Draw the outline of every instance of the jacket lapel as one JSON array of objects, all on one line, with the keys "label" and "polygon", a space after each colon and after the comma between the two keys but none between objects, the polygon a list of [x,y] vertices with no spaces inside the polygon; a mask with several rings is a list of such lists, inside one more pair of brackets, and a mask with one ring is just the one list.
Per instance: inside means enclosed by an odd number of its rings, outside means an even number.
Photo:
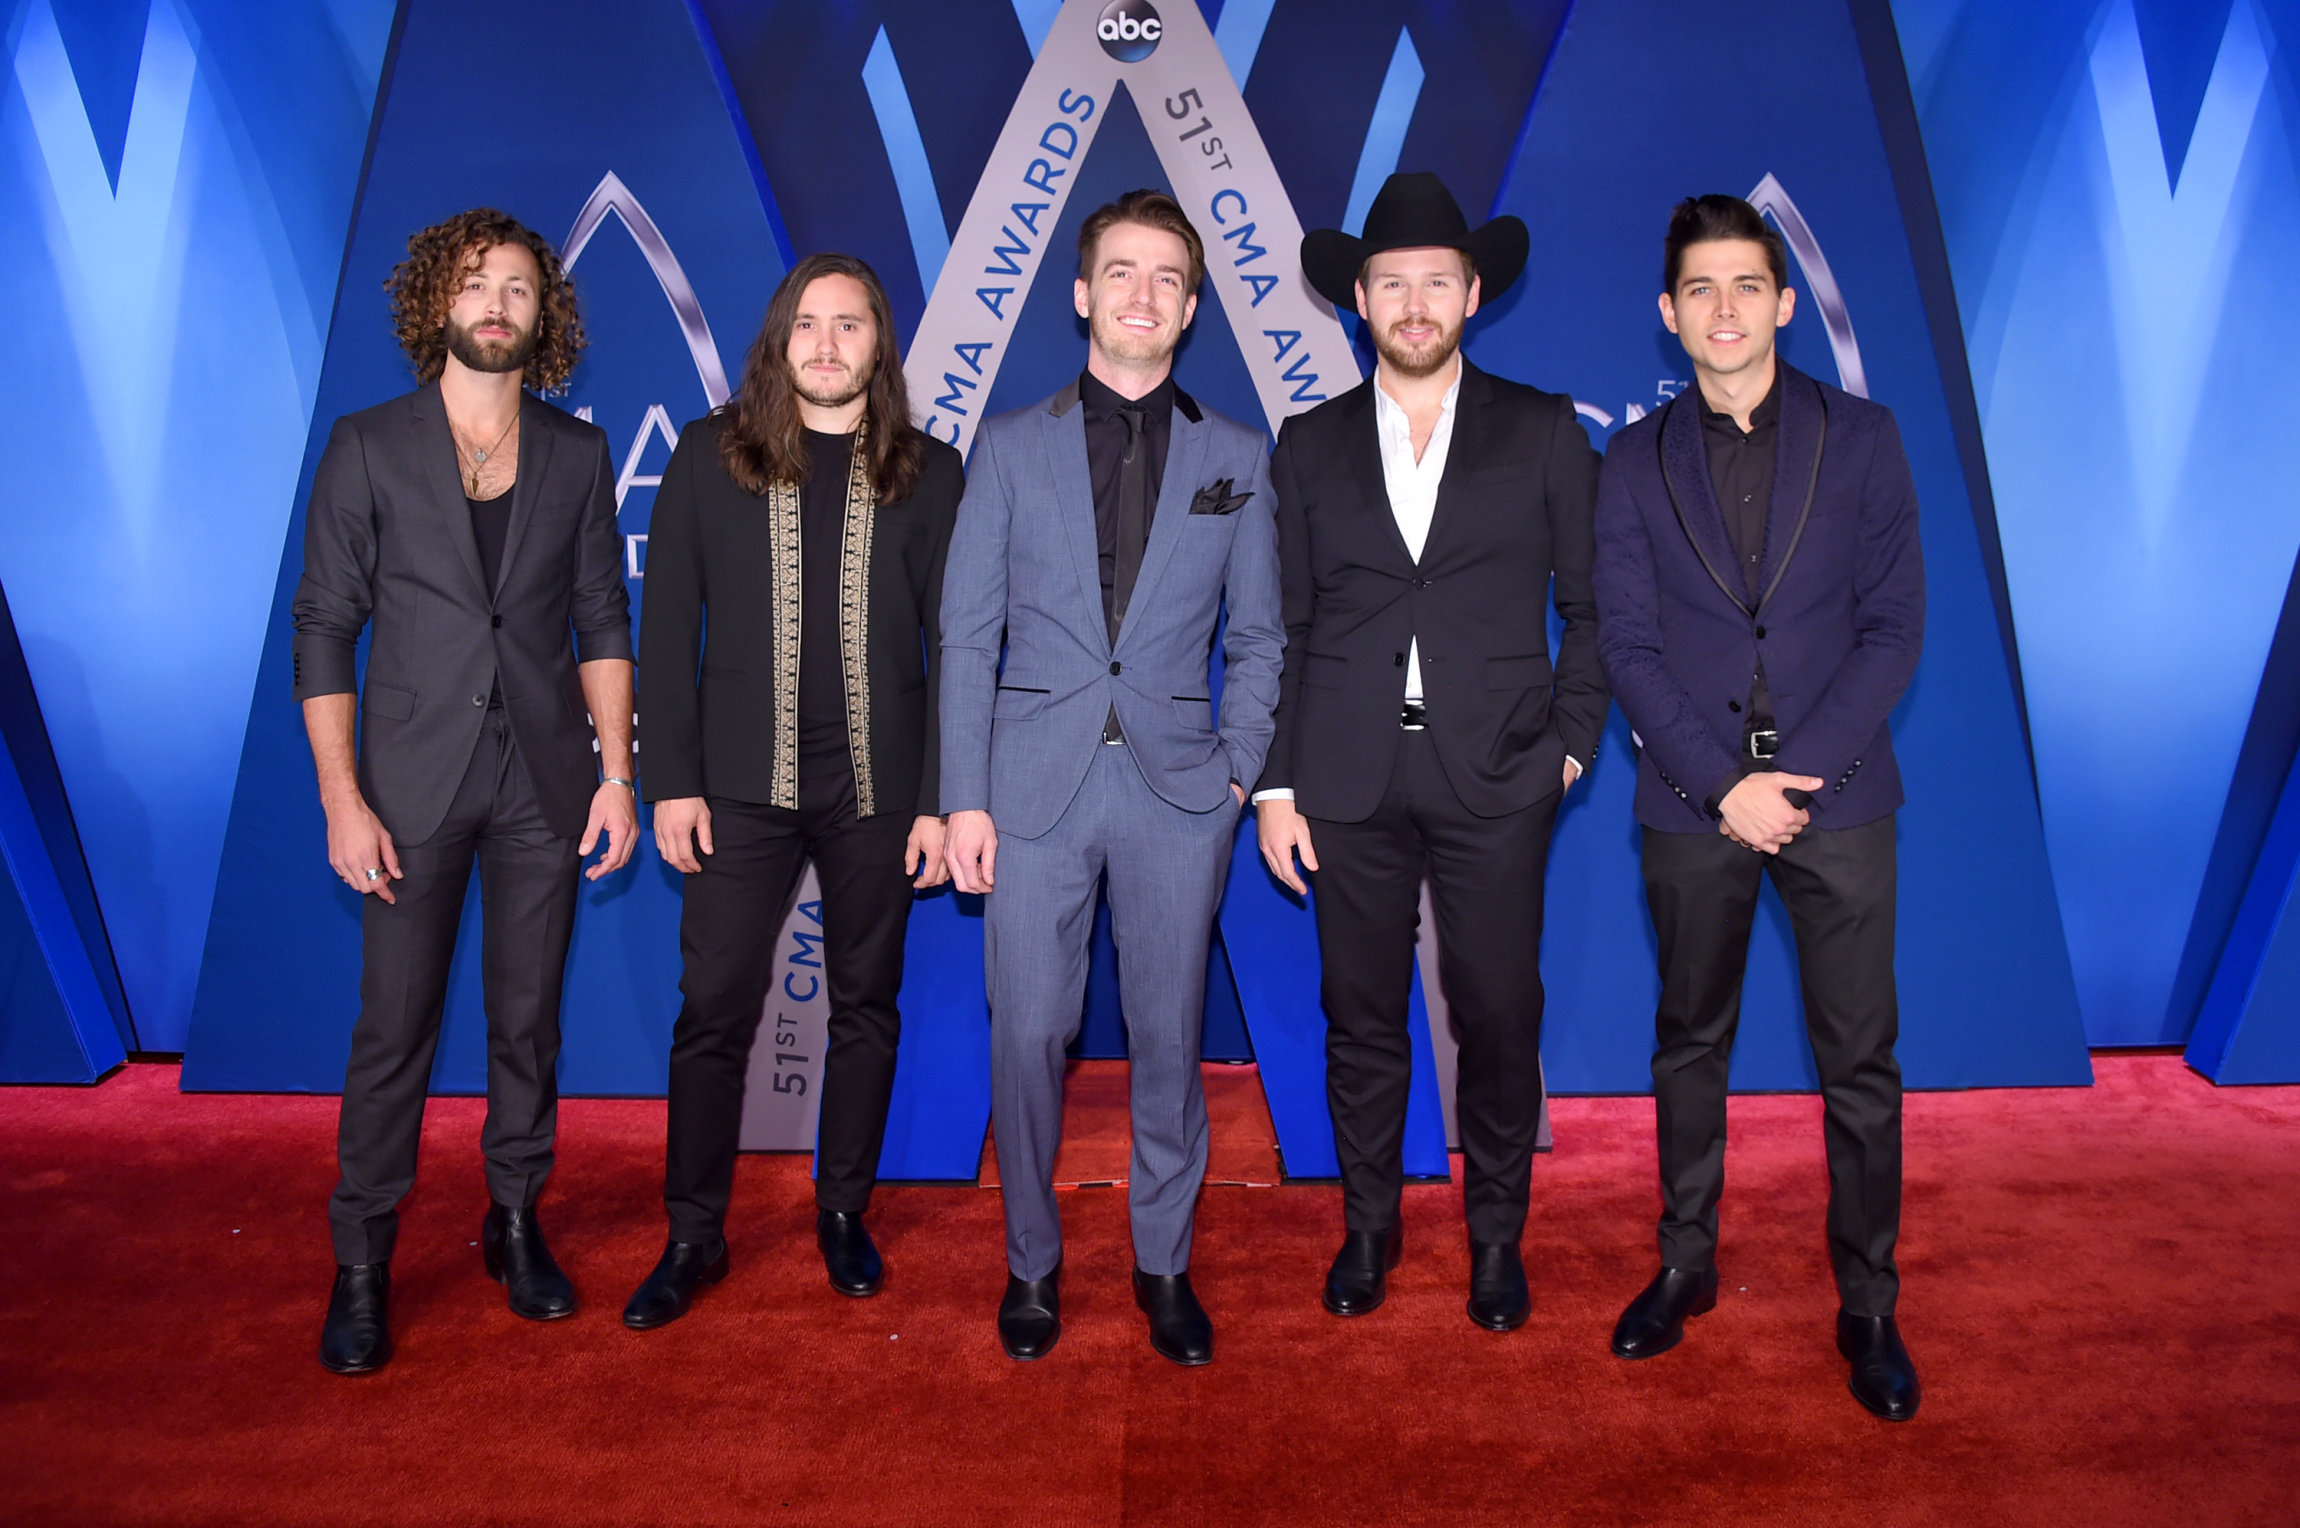
[{"label": "jacket lapel", "polygon": [[473,585],[486,593],[486,584],[462,482],[457,474],[457,451],[437,382],[424,385],[413,397],[413,411],[424,480],[442,517],[447,536],[471,575]]},{"label": "jacket lapel", "polygon": [[[1700,401],[1689,388],[1667,409],[1661,445],[1662,469],[1687,536],[1714,581],[1735,603],[1747,607],[1722,510],[1715,499],[1702,431]],[[1736,570],[1730,580],[1723,570]]]},{"label": "jacket lapel", "polygon": [[1442,545],[1449,526],[1461,514],[1462,479],[1484,462],[1486,442],[1491,430],[1490,404],[1493,394],[1490,378],[1463,358],[1461,386],[1457,395],[1445,469],[1440,482],[1421,559],[1427,564]]},{"label": "jacket lapel", "polygon": [[499,593],[516,563],[521,544],[532,519],[550,459],[552,431],[540,422],[542,405],[522,394],[519,458],[504,548],[495,593]]},{"label": "jacket lapel", "polygon": [[1075,381],[1051,399],[1043,416],[1043,438],[1054,488],[1054,512],[1075,564],[1082,600],[1079,631],[1090,632],[1093,645],[1106,655],[1109,651],[1109,636],[1103,607],[1091,478],[1085,442],[1083,409],[1079,405]]},{"label": "jacket lapel", "polygon": [[1201,419],[1194,421],[1178,403],[1172,413],[1167,456],[1163,469],[1160,491],[1136,584],[1128,606],[1128,618],[1121,626],[1118,645],[1123,646],[1127,633],[1141,624],[1134,614],[1146,606],[1183,533],[1190,505],[1200,482],[1211,429]]},{"label": "jacket lapel", "polygon": [[1768,598],[1793,555],[1810,508],[1821,453],[1825,448],[1825,411],[1818,385],[1810,378],[1781,361],[1781,400],[1776,457],[1758,589]]},{"label": "jacket lapel", "polygon": [[1370,375],[1351,395],[1345,395],[1347,415],[1346,433],[1350,455],[1344,471],[1357,482],[1364,511],[1379,523],[1372,529],[1377,540],[1392,550],[1400,564],[1410,569],[1415,561],[1397,524],[1394,508],[1388,496],[1382,460],[1374,388],[1378,385]]}]

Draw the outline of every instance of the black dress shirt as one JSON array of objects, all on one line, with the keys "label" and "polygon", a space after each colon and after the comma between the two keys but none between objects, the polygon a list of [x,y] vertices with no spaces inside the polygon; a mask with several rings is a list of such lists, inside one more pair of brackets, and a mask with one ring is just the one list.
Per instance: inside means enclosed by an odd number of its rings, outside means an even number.
[{"label": "black dress shirt", "polygon": [[[1712,485],[1725,520],[1749,602],[1754,606],[1761,592],[1759,584],[1773,482],[1781,400],[1781,377],[1777,366],[1773,386],[1750,414],[1750,428],[1744,432],[1730,414],[1711,409],[1703,397],[1697,397]],[[1745,717],[1749,730],[1768,729],[1773,725],[1770,693],[1761,663],[1753,673]],[[1770,767],[1745,756],[1739,768],[1722,782],[1705,803],[1712,816],[1717,815],[1724,797],[1749,774]]]},{"label": "black dress shirt", "polygon": [[[1080,375],[1080,392],[1097,531],[1100,582],[1106,619],[1113,608],[1118,552],[1121,459],[1129,437],[1128,425],[1120,413],[1121,408],[1138,407],[1143,410],[1144,447],[1148,450],[1148,496],[1142,529],[1145,546],[1159,495],[1170,437],[1176,387],[1170,375],[1141,399],[1129,401],[1089,373]],[[1137,564],[1142,547],[1133,548]]]},{"label": "black dress shirt", "polygon": [[1773,481],[1781,399],[1779,370],[1766,397],[1750,413],[1750,427],[1745,433],[1731,415],[1711,409],[1704,398],[1700,400],[1707,459],[1717,500],[1726,518],[1727,528],[1750,600],[1756,600]]},{"label": "black dress shirt", "polygon": [[849,751],[840,637],[839,582],[845,526],[846,502],[853,436],[807,430],[805,434],[811,470],[801,493],[801,617],[798,704],[799,754],[810,761],[843,758]]}]

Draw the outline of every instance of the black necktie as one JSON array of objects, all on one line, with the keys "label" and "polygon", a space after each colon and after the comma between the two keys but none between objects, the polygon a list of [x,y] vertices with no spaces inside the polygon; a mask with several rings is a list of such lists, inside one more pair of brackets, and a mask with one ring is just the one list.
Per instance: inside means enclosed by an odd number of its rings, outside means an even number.
[{"label": "black necktie", "polygon": [[1146,444],[1145,410],[1138,404],[1120,406],[1117,413],[1126,426],[1128,438],[1121,456],[1116,524],[1114,578],[1109,620],[1109,638],[1114,647],[1139,573],[1146,544],[1149,513],[1149,454]]}]

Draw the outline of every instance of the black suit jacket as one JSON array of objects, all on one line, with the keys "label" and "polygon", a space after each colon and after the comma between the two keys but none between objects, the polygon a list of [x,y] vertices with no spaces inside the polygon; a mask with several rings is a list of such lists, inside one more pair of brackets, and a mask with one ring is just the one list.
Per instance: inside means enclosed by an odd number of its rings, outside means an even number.
[{"label": "black suit jacket", "polygon": [[[1273,458],[1287,642],[1273,745],[1257,790],[1291,787],[1302,813],[1339,821],[1362,821],[1380,804],[1395,760],[1409,646],[1417,638],[1430,733],[1448,780],[1471,812],[1491,817],[1522,809],[1559,790],[1565,755],[1592,762],[1610,700],[1598,658],[1591,577],[1593,508],[1599,463],[1568,398],[1491,376],[1465,361],[1447,462],[1421,561],[1411,559],[1387,498],[1377,436],[1373,379],[1285,423]],[[1564,632],[1553,669],[1545,609],[1552,585]]]},{"label": "black suit jacket", "polygon": [[[553,833],[580,835],[600,776],[576,663],[633,656],[609,446],[601,430],[529,395],[522,400],[518,472],[498,581],[487,587],[439,388],[433,385],[338,420],[316,470],[307,515],[304,568],[294,605],[294,698],[360,692],[359,778],[366,800],[397,841],[418,844],[438,829],[476,746],[490,692],[499,684],[524,764]],[[362,629],[372,624],[364,690],[355,683],[355,652]]]},{"label": "black suit jacket", "polygon": [[[685,427],[657,492],[649,533],[638,687],[647,801],[709,795],[752,803],[772,802],[778,690],[774,647],[775,571],[768,500],[736,485],[719,456],[720,411]],[[927,683],[925,652],[938,645],[943,568],[964,482],[960,456],[949,445],[929,437],[918,483],[908,500],[878,506],[873,524],[866,626],[873,812],[938,813],[935,687]]]}]

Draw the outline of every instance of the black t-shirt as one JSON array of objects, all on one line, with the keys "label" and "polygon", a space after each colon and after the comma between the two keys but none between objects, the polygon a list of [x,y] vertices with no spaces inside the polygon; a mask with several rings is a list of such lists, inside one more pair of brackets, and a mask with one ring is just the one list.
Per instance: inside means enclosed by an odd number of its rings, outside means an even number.
[{"label": "black t-shirt", "polygon": [[466,499],[486,583],[491,597],[498,582],[506,543],[513,494],[509,490],[489,500]]},{"label": "black t-shirt", "polygon": [[810,472],[801,494],[801,625],[799,699],[799,750],[802,755],[846,755],[849,746],[839,624],[839,580],[845,529],[846,500],[853,436],[822,433],[806,430]]}]

